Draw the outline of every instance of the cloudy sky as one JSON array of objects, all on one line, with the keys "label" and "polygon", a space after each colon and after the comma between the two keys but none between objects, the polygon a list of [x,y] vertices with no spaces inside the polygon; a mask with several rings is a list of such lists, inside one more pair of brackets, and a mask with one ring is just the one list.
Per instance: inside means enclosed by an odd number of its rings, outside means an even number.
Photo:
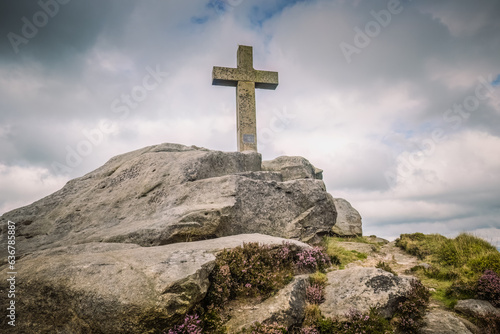
[{"label": "cloudy sky", "polygon": [[296,1],[275,0],[43,0],[37,1],[3,0],[0,5],[0,214],[28,204],[61,188],[69,179],[78,177],[102,165],[112,156],[150,145],[171,142],[225,151],[236,151],[235,88],[211,86],[211,73],[213,65],[235,67],[238,44],[254,46],[254,68],[278,71],[280,83],[276,91],[258,90],[257,99],[259,150],[267,161],[281,155],[304,156],[323,171],[327,187],[332,196],[346,198],[363,215],[364,233],[390,238],[409,232],[440,233],[451,236],[467,230],[494,242],[500,240],[500,1],[325,0]]}]

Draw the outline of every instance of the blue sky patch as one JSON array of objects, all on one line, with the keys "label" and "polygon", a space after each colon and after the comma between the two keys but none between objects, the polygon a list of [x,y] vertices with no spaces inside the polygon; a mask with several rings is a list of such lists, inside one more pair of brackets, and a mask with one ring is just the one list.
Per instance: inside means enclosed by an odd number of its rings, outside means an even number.
[{"label": "blue sky patch", "polygon": [[195,16],[191,18],[191,22],[197,24],[203,24],[207,22],[209,18],[208,14],[207,16],[205,16],[199,17]]},{"label": "blue sky patch", "polygon": [[496,79],[492,81],[492,85],[495,86],[499,86],[500,84],[500,74],[499,74]]},{"label": "blue sky patch", "polygon": [[226,11],[228,5],[226,1],[222,0],[210,0],[208,4],[207,3],[207,7],[214,10],[218,13],[222,13]]},{"label": "blue sky patch", "polygon": [[303,2],[313,2],[317,0],[277,0],[274,4],[270,3],[266,6],[256,6],[252,7],[252,10],[250,15],[250,19],[253,24],[261,27],[263,22],[271,18],[275,15],[282,12],[285,8],[294,6],[296,3]]}]

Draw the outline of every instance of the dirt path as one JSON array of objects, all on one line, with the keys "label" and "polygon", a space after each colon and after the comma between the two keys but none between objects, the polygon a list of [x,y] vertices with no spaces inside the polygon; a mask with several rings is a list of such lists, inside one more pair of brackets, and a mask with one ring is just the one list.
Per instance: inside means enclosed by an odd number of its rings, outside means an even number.
[{"label": "dirt path", "polygon": [[380,262],[384,262],[390,265],[393,270],[399,275],[412,275],[407,273],[408,270],[421,263],[416,257],[408,254],[395,245],[395,241],[383,245],[377,252],[375,246],[361,243],[345,242],[338,243],[338,245],[349,250],[355,250],[364,253],[368,253],[367,259],[356,261],[347,265],[348,268],[357,267],[375,267]]},{"label": "dirt path", "polygon": [[414,256],[408,254],[395,245],[395,242],[393,241],[381,247],[381,249],[377,252],[373,252],[369,255],[367,259],[362,262],[361,266],[366,267],[374,267],[380,262],[384,262],[390,265],[393,270],[399,275],[408,275],[406,271],[417,265],[422,262]]}]

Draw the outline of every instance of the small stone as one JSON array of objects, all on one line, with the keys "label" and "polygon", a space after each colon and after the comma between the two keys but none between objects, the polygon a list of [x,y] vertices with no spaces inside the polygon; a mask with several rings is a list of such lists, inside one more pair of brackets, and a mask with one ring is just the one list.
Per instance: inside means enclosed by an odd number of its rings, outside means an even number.
[{"label": "small stone", "polygon": [[426,263],[420,263],[418,266],[426,270],[430,269],[432,266],[430,264]]}]

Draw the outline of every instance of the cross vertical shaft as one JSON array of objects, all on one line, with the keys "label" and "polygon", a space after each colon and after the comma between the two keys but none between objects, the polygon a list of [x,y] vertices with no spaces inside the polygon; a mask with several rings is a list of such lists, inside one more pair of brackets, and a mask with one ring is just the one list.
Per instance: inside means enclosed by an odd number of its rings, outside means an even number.
[{"label": "cross vertical shaft", "polygon": [[246,46],[240,45],[237,54],[237,68],[218,67],[214,66],[212,74],[212,85],[219,85],[236,87],[237,125],[237,131],[238,149],[240,152],[249,150],[252,151],[257,151],[256,107],[255,96],[255,88],[270,89],[276,89],[278,82],[278,72],[254,70],[253,65],[253,51],[251,46]]},{"label": "cross vertical shaft", "polygon": [[257,151],[256,118],[255,84],[254,82],[240,81],[237,85],[236,93],[237,103],[237,129],[238,151],[242,152],[248,150]]}]

